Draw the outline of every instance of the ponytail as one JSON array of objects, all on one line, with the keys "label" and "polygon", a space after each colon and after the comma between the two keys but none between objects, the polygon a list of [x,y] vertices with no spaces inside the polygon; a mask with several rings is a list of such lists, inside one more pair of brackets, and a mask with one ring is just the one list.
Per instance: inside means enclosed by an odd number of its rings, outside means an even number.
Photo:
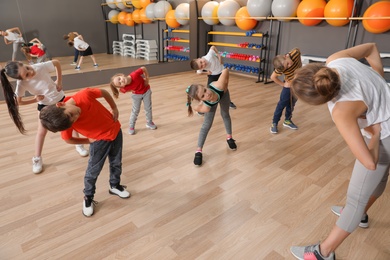
[{"label": "ponytail", "polygon": [[13,90],[12,85],[9,81],[5,73],[7,68],[10,63],[10,62],[6,65],[5,69],[2,69],[0,73],[0,78],[3,89],[4,96],[8,109],[9,114],[20,133],[25,134],[26,131],[19,112],[18,105],[16,98],[16,96]]},{"label": "ponytail", "polygon": [[193,114],[193,110],[191,105],[192,99],[188,94],[187,96],[187,102],[188,112],[188,116],[192,116]]}]

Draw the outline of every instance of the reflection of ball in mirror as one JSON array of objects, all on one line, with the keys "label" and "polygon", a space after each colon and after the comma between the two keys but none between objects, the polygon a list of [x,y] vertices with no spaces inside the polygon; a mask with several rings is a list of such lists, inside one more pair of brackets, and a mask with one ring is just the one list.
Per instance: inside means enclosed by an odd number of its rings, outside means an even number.
[{"label": "reflection of ball in mirror", "polygon": [[[390,15],[390,1],[381,1],[373,4],[364,12],[363,18],[372,17],[389,17]],[[377,34],[386,32],[386,31],[390,30],[390,19],[365,19],[367,20],[363,20],[363,27],[369,32]]]},{"label": "reflection of ball in mirror", "polygon": [[[220,3],[217,12],[219,20],[222,24],[227,26],[231,26],[235,25],[235,20],[234,18],[237,11],[239,10],[240,6],[236,1],[232,0],[228,0]],[[225,19],[223,18],[226,17]]]},{"label": "reflection of ball in mirror", "polygon": [[[271,10],[274,17],[294,17],[296,16],[297,8],[300,2],[300,0],[294,0],[290,1],[282,0],[274,0],[272,3]],[[292,19],[277,19],[280,21],[289,21]]]},{"label": "reflection of ball in mirror", "polygon": [[177,22],[181,24],[182,25],[187,25],[189,22],[189,11],[190,5],[187,3],[182,3],[178,5],[175,10],[175,15]]},{"label": "reflection of ball in mirror", "polygon": [[254,19],[259,20],[263,20],[255,17],[265,17],[271,15],[271,10],[272,0],[248,0],[247,5],[247,9],[251,17],[254,17]]},{"label": "reflection of ball in mirror", "polygon": [[217,13],[219,7],[219,3],[214,1],[210,1],[212,2],[207,2],[203,7],[201,11],[201,15],[205,23],[211,25],[215,25],[219,23],[219,19],[216,17],[218,16]]}]

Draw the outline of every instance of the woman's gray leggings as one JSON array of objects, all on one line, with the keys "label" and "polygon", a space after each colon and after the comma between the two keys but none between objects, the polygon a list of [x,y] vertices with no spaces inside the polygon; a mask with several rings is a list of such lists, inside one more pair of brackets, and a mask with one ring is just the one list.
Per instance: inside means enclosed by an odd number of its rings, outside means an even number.
[{"label": "woman's gray leggings", "polygon": [[201,128],[200,131],[198,139],[198,147],[202,148],[204,144],[209,131],[211,128],[215,116],[216,110],[218,105],[219,104],[221,112],[221,115],[225,126],[226,132],[227,134],[231,135],[232,133],[232,127],[231,120],[229,112],[230,100],[230,94],[228,90],[227,90],[222,97],[218,104],[210,108],[210,112],[205,113],[204,118],[204,120]]},{"label": "woman's gray leggings", "polygon": [[13,50],[12,57],[12,61],[16,61],[16,56],[18,52],[21,52],[21,48],[23,43],[22,41],[14,41],[13,44]]},{"label": "woman's gray leggings", "polygon": [[[347,192],[347,197],[346,204],[339,218],[336,223],[336,225],[347,232],[352,233],[358,226],[363,216],[365,209],[370,197],[373,196],[377,198],[381,196],[386,186],[388,178],[390,166],[390,136],[380,141],[379,155],[379,159],[376,170],[374,171],[367,170],[358,160],[356,160]],[[368,143],[369,139],[366,139],[366,143]]]}]

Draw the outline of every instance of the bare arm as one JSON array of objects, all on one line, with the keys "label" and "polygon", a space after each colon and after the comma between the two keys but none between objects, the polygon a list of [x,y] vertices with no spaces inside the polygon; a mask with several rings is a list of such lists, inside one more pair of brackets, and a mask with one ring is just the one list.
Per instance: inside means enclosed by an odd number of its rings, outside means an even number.
[{"label": "bare arm", "polygon": [[206,105],[201,101],[195,108],[194,106],[194,109],[196,112],[205,113],[209,112],[211,108],[210,107]]},{"label": "bare arm", "polygon": [[110,106],[111,107],[114,121],[116,121],[118,120],[119,112],[117,108],[117,106],[113,98],[107,90],[101,89],[102,96],[107,102]]},{"label": "bare arm", "polygon": [[38,38],[35,38],[31,40],[30,43],[35,43],[42,44]]},{"label": "bare arm", "polygon": [[147,67],[141,67],[142,70],[144,75],[144,85],[147,86],[149,85],[149,74],[147,69],[145,68]]},{"label": "bare arm", "polygon": [[56,80],[55,82],[57,86],[57,91],[61,91],[63,86],[62,85],[62,70],[61,65],[59,61],[55,59],[53,59],[52,62],[56,70]]},{"label": "bare arm", "polygon": [[277,75],[275,72],[273,72],[270,77],[272,81],[273,81],[277,84],[283,87],[285,83],[279,79],[278,73]]},{"label": "bare arm", "polygon": [[21,37],[22,35],[22,34],[19,28],[20,27],[15,27],[7,30],[9,30],[9,31],[18,33]]},{"label": "bare arm", "polygon": [[223,89],[225,93],[226,92],[228,88],[229,76],[229,71],[228,69],[224,69],[219,77],[219,79],[213,83],[214,86],[220,89]]},{"label": "bare arm", "polygon": [[376,71],[383,77],[384,73],[382,61],[380,55],[380,54],[375,43],[365,43],[367,44],[363,44],[337,52],[328,57],[326,63],[328,63],[336,59],[340,58],[344,58],[348,57],[357,59],[358,60],[364,58],[365,58],[371,67]]},{"label": "bare arm", "polygon": [[22,98],[24,97],[17,97],[17,101],[18,105],[26,105],[35,103],[43,99],[44,99],[44,95],[37,95],[32,98],[24,99]]},{"label": "bare arm", "polygon": [[365,142],[358,125],[357,120],[367,109],[366,105],[361,101],[344,101],[342,102],[338,102],[335,106],[332,113],[333,119],[340,133],[356,158],[369,170],[375,170],[377,162],[378,162],[379,146],[380,126],[370,127],[367,130],[374,132],[368,147]]},{"label": "bare arm", "polygon": [[222,59],[219,52],[215,46],[211,46],[211,48],[216,54],[219,60],[220,64],[222,64]]}]

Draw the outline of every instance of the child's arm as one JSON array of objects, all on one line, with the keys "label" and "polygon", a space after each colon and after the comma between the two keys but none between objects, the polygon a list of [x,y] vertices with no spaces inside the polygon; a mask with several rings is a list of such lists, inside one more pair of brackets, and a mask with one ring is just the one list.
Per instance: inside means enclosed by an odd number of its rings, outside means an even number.
[{"label": "child's arm", "polygon": [[283,87],[284,87],[285,83],[278,78],[278,74],[276,74],[275,70],[271,75],[270,77],[272,81],[273,81],[277,84]]},{"label": "child's arm", "polygon": [[31,40],[30,43],[34,43],[43,44],[38,40],[40,39],[35,38]]},{"label": "child's arm", "polygon": [[222,72],[217,81],[213,82],[213,85],[218,88],[224,90],[224,92],[226,92],[228,88],[229,76],[229,70],[225,68]]},{"label": "child's arm", "polygon": [[219,60],[220,64],[222,64],[222,59],[219,52],[215,46],[211,46],[211,48],[215,53]]},{"label": "child's arm", "polygon": [[56,82],[55,80],[57,91],[61,91],[63,87],[62,84],[62,70],[60,62],[58,60],[54,59],[52,62],[56,70]]},{"label": "child's arm", "polygon": [[141,67],[142,70],[144,75],[144,85],[147,86],[149,85],[149,74],[147,69],[145,68],[147,67]]},{"label": "child's arm", "polygon": [[110,94],[109,93],[109,92],[103,89],[101,89],[101,94],[102,96],[107,102],[110,106],[111,107],[114,121],[116,121],[118,120],[119,112],[116,104],[114,100]]},{"label": "child's arm", "polygon": [[17,99],[16,97],[18,105],[25,105],[32,104],[44,99],[44,95],[37,95],[32,98],[27,99],[27,100],[22,98],[24,97],[19,97],[18,95]]},{"label": "child's arm", "polygon": [[199,103],[194,109],[196,112],[205,113],[209,112],[210,111],[210,107],[206,105],[201,101]]},{"label": "child's arm", "polygon": [[21,35],[22,37],[22,34],[19,28],[20,27],[15,27],[7,30],[9,30],[9,31],[18,33],[20,37]]}]

